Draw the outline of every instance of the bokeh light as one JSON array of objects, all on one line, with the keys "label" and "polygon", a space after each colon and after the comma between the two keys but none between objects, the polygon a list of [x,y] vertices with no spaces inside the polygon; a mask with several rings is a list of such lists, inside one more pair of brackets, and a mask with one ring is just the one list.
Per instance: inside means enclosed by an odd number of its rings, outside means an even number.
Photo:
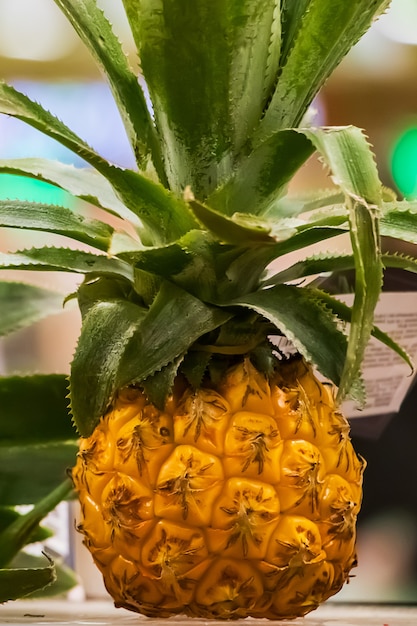
[{"label": "bokeh light", "polygon": [[400,192],[408,199],[417,199],[417,124],[409,126],[397,136],[392,149],[391,158],[391,170],[393,179]]},{"label": "bokeh light", "polygon": [[49,61],[61,58],[69,54],[78,45],[78,41],[71,27],[55,4],[49,0],[15,0],[11,2],[7,0],[0,0],[0,54],[9,58],[37,61]]}]

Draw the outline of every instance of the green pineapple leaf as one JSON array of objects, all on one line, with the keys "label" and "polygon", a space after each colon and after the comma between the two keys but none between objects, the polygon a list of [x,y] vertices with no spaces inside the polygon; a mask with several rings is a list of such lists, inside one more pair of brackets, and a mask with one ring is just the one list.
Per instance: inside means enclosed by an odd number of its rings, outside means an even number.
[{"label": "green pineapple leaf", "polygon": [[248,307],[266,318],[283,334],[289,339],[300,353],[308,360],[315,364],[321,372],[338,386],[340,382],[346,357],[348,342],[335,315],[327,308],[321,299],[307,288],[297,287],[289,285],[277,285],[273,287],[248,294],[241,298],[234,300],[233,304]]},{"label": "green pineapple leaf", "polygon": [[270,214],[282,217],[281,206],[278,201],[292,177],[314,152],[314,146],[306,136],[293,130],[282,130],[274,134],[250,152],[241,156],[238,168],[234,170],[223,184],[214,190],[207,200],[208,204],[219,211],[228,215],[232,215],[237,211],[241,213],[245,212],[257,215]]},{"label": "green pineapple leaf", "polygon": [[228,285],[229,281],[226,274],[231,262],[242,254],[242,250],[226,244],[222,244],[206,232],[197,230],[193,230],[172,245],[121,252],[120,257],[133,264],[138,269],[170,280],[179,286],[206,302],[216,302],[224,284]]},{"label": "green pineapple leaf", "polygon": [[209,306],[187,292],[167,282],[163,282],[160,290],[138,330],[132,337],[124,353],[118,376],[118,386],[123,386],[132,382],[139,382],[158,371],[186,352],[191,345],[204,333],[209,332],[220,326],[230,318],[232,314],[216,307]]},{"label": "green pineapple leaf", "polygon": [[[229,218],[203,206],[206,222],[219,233],[220,239],[240,239],[241,246],[222,243],[202,231],[191,231],[177,242],[166,248],[148,248],[143,250],[121,253],[120,256],[149,272],[154,272],[172,280],[177,284],[205,301],[214,302],[223,302],[240,293],[251,292],[257,288],[267,265],[276,259],[289,253],[348,231],[349,226],[347,209],[317,215],[318,220],[276,219],[260,219],[245,215],[239,215]],[[242,236],[247,233],[246,247]],[[265,235],[269,229],[269,240]]]},{"label": "green pineapple leaf", "polygon": [[[355,269],[354,256],[346,254],[336,255],[332,253],[314,255],[297,262],[285,269],[270,276],[262,281],[262,286],[266,287],[274,285],[298,280],[315,275],[320,275],[346,271]],[[400,269],[414,273],[417,273],[417,259],[410,256],[399,254],[383,254],[381,256],[382,265],[386,268],[395,268]]]},{"label": "green pineapple leaf", "polygon": [[380,214],[383,203],[382,185],[379,179],[375,162],[369,145],[362,131],[355,127],[324,128],[302,130],[312,141],[331,170],[334,181],[345,194],[350,226],[349,232],[355,263],[355,298],[352,310],[348,347],[343,375],[340,382],[338,393],[339,402],[345,397],[358,377],[366,345],[370,337],[373,325],[373,313],[382,288],[383,270],[381,255],[379,225]]},{"label": "green pineapple leaf", "polygon": [[34,102],[24,94],[2,81],[0,81],[0,112],[17,118],[56,140],[76,154],[98,170],[103,169],[107,171],[111,166],[103,159],[86,143],[81,139],[61,121],[44,108],[38,103]]},{"label": "green pineapple leaf", "polygon": [[233,40],[229,40],[230,54],[229,79],[229,103],[232,122],[232,133],[233,153],[238,154],[245,145],[262,116],[266,105],[275,86],[280,66],[282,29],[280,17],[280,0],[243,0],[239,2],[224,3],[224,8],[229,25],[228,33],[233,32]]},{"label": "green pineapple leaf", "polygon": [[281,61],[281,70],[272,99],[260,124],[257,141],[265,139],[278,129],[293,128],[299,126],[313,99],[326,80],[350,49],[368,29],[376,15],[389,5],[389,0],[310,0],[297,1],[284,3],[283,55]]},{"label": "green pineapple leaf", "polygon": [[192,387],[198,389],[201,385],[207,368],[212,357],[212,353],[208,352],[209,351],[204,352],[196,350],[192,350],[186,354],[181,364],[181,372]]},{"label": "green pineapple leaf", "polygon": [[[132,248],[128,240],[125,250],[119,248],[118,256],[122,259],[140,269],[167,278],[173,276],[179,273],[187,267],[191,261],[191,256],[182,242],[183,240],[178,241],[164,246],[149,247],[138,249]],[[189,233],[184,240],[188,239],[193,233]]]},{"label": "green pineapple leaf", "polygon": [[87,276],[84,281],[79,287],[77,293],[79,309],[84,320],[90,308],[100,301],[109,302],[120,300],[125,300],[133,302],[137,304],[142,308],[143,304],[142,298],[134,289],[131,283],[125,279],[119,276],[106,276],[104,275],[97,278],[93,276],[91,277]]},{"label": "green pineapple leaf", "polygon": [[344,254],[338,255],[332,253],[327,254],[317,254],[297,262],[283,270],[272,275],[265,279],[261,284],[265,287],[284,283],[294,281],[317,274],[321,274],[351,270],[355,267],[353,255]]},{"label": "green pineapple leaf", "polygon": [[312,0],[297,0],[292,2],[286,1],[282,2],[281,14],[282,28],[282,39],[280,65],[284,66],[287,60],[289,52],[297,39],[300,30],[302,26],[302,19],[311,4]]},{"label": "green pineapple leaf", "polygon": [[399,253],[392,254],[382,254],[382,260],[385,267],[401,269],[413,273],[417,273],[417,259],[408,255],[404,255]]},{"label": "green pineapple leaf", "polygon": [[39,320],[62,311],[64,296],[56,292],[37,286],[16,282],[0,281],[0,298],[1,304],[0,327],[0,337],[30,325]]},{"label": "green pineapple leaf", "polygon": [[127,209],[117,196],[106,178],[93,169],[89,168],[79,168],[57,161],[39,158],[27,158],[25,159],[0,159],[0,173],[24,176],[40,180],[58,187],[66,191],[75,197],[88,202],[120,218],[130,220],[135,226],[140,226],[140,222],[135,214]]},{"label": "green pineapple leaf", "polygon": [[338,207],[343,210],[345,198],[343,193],[336,188],[330,187],[332,188],[318,189],[309,191],[306,193],[296,194],[290,198],[287,197],[283,199],[283,203],[288,206],[288,210],[290,214],[295,215],[306,212],[309,213],[322,209],[326,209],[326,215],[329,208],[333,211]]},{"label": "green pineapple leaf", "polygon": [[272,245],[251,248],[243,251],[236,258],[232,260],[228,268],[226,277],[231,285],[225,291],[225,297],[233,291],[237,293],[249,293],[255,290],[263,282],[266,269],[269,264],[283,257],[285,262],[285,255],[301,250],[307,247],[344,233],[349,229],[346,212],[344,216],[329,217],[323,220],[321,216],[317,222],[301,222],[295,229],[295,233],[282,241]]},{"label": "green pineapple leaf", "polygon": [[7,569],[0,569],[0,603],[4,603],[12,600],[16,600],[51,585],[56,579],[55,569],[52,561],[47,557],[49,564],[44,567]]},{"label": "green pineapple leaf", "polygon": [[[62,557],[58,557],[54,555],[53,565],[55,573],[55,580],[50,584],[45,587],[39,588],[31,592],[27,599],[42,599],[57,596],[62,596],[72,589],[75,585],[80,584],[80,580],[76,573],[67,565]],[[45,564],[45,555],[38,555],[32,554],[28,551],[21,550],[11,562],[9,570],[15,569],[24,570],[31,569],[42,569]]]},{"label": "green pineapple leaf", "polygon": [[126,300],[116,299],[110,301],[99,301],[90,305],[84,317],[81,333],[71,367],[71,410],[76,427],[82,436],[89,436],[108,407],[118,387],[118,377],[122,356],[126,350],[126,346],[146,315],[146,309]]},{"label": "green pineapple leaf", "polygon": [[298,132],[304,133],[312,142],[330,169],[334,181],[344,194],[354,201],[371,206],[382,208],[383,202],[382,184],[380,180],[372,151],[363,131],[355,126],[346,126],[344,127],[302,129]]},{"label": "green pineapple leaf", "polygon": [[159,143],[146,101],[145,96],[135,73],[130,67],[125,54],[109,23],[102,10],[98,8],[95,0],[54,0],[71,23],[79,36],[89,50],[100,67],[106,75],[126,129],[129,140],[140,169],[146,169],[150,153],[161,180],[166,180],[159,151]]},{"label": "green pineapple leaf", "polygon": [[63,123],[37,103],[33,102],[25,95],[0,80],[0,112],[18,118],[56,140],[82,158],[106,178],[127,208],[134,212],[140,219],[143,225],[142,236],[146,243],[163,243],[175,240],[194,226],[195,222],[185,202],[147,177],[129,169],[124,170],[112,165],[99,155]]},{"label": "green pineapple leaf", "polygon": [[176,195],[159,184],[155,183],[149,178],[131,170],[122,170],[111,166],[111,170],[101,172],[107,177],[118,194],[128,207],[137,214],[143,224],[140,234],[144,244],[149,245],[165,244],[174,241],[198,225],[184,199]]},{"label": "green pineapple leaf", "polygon": [[35,503],[34,507],[27,513],[18,517],[5,529],[0,534],[0,567],[3,568],[7,566],[21,549],[24,547],[42,519],[55,508],[63,500],[67,499],[73,493],[73,485],[71,479],[67,478],[42,499]]},{"label": "green pineapple leaf", "polygon": [[68,401],[68,381],[65,375],[50,374],[52,375],[14,376],[0,378],[0,504],[7,506],[22,504],[31,504],[45,497],[64,480],[67,468],[73,466],[78,447],[77,442],[78,438],[69,418]]},{"label": "green pineapple leaf", "polygon": [[[0,506],[0,534],[9,526],[18,519],[23,514],[14,508],[10,506]],[[28,535],[26,539],[27,543],[41,542],[53,536],[53,532],[47,528],[39,525],[33,530],[32,535]]]},{"label": "green pineapple leaf", "polygon": [[278,2],[265,0],[244,0],[233,2],[197,0],[191,4],[183,0],[166,0],[162,3],[157,0],[123,0],[141,60],[141,65],[151,96],[157,126],[165,140],[162,147],[168,171],[168,180],[172,189],[180,191],[189,184],[198,199],[204,199],[227,175],[233,164],[233,155],[238,152],[259,121],[278,72],[281,31]]},{"label": "green pineapple leaf", "polygon": [[269,224],[253,217],[242,214],[234,214],[231,219],[221,213],[214,210],[199,201],[192,199],[189,203],[196,217],[214,234],[223,242],[246,245],[250,245],[256,243],[271,243],[275,240],[271,237]]},{"label": "green pineapple leaf", "polygon": [[403,201],[387,202],[383,204],[380,222],[381,235],[397,239],[411,243],[417,243],[417,201],[413,201],[401,200]]},{"label": "green pineapple leaf", "polygon": [[38,247],[19,251],[15,253],[0,253],[0,269],[19,269],[39,271],[59,271],[93,275],[117,276],[134,283],[134,276],[131,266],[119,259],[68,248]]},{"label": "green pineapple leaf", "polygon": [[183,361],[183,354],[171,363],[165,366],[159,371],[147,378],[143,385],[144,392],[151,403],[161,410],[164,409],[167,397],[167,390],[173,389],[174,382],[178,372],[179,368]]},{"label": "green pineapple leaf", "polygon": [[125,300],[102,301],[90,306],[85,316],[79,341],[71,367],[71,409],[76,426],[82,436],[88,436],[93,431],[99,420],[111,402],[117,389],[144,380],[183,355],[200,334],[218,327],[232,315],[228,312],[206,305],[198,299],[170,283],[162,283],[160,291],[148,310]]},{"label": "green pineapple leaf", "polygon": [[62,235],[89,245],[98,249],[106,251],[110,244],[113,228],[109,225],[101,221],[88,219],[64,207],[33,202],[16,200],[0,200],[0,226],[9,228],[26,229],[52,233]]}]

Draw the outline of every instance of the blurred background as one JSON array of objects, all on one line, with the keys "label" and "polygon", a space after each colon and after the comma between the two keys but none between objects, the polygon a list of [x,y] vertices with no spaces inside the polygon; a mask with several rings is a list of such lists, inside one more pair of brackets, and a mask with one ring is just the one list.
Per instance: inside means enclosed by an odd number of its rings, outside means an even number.
[{"label": "blurred background", "polygon": [[[327,125],[353,124],[365,129],[374,150],[382,181],[403,197],[417,200],[417,0],[393,0],[390,12],[375,23],[371,30],[349,54],[328,82],[315,104],[317,122]],[[52,0],[0,0],[0,76],[53,112],[105,157],[121,166],[135,166],[120,120],[109,91],[90,56]],[[359,566],[351,583],[336,599],[341,600],[392,602],[417,602],[417,393],[412,390],[399,413],[383,427],[365,432],[354,427],[353,431],[356,447],[367,459],[364,504],[359,526]],[[79,328],[79,315],[75,309],[67,308],[61,315],[35,325],[32,329],[16,333],[0,343],[0,373],[22,371],[68,372]],[[76,165],[82,165],[72,153],[16,120],[0,115],[0,159],[33,156],[55,158]],[[72,206],[74,201],[63,192],[41,182],[2,174],[0,181],[0,198],[22,198]],[[138,65],[120,0],[97,0],[113,23],[133,66]],[[320,164],[314,157],[297,177],[296,191],[325,186],[328,181]],[[3,231],[0,241],[1,250],[14,250],[42,243],[42,235]],[[38,275],[33,272],[33,280],[61,290],[66,295],[76,284],[71,276],[63,274]],[[395,290],[416,290],[412,279],[406,284],[397,284],[394,277],[389,288]],[[10,274],[3,273],[2,277],[10,280]]]}]

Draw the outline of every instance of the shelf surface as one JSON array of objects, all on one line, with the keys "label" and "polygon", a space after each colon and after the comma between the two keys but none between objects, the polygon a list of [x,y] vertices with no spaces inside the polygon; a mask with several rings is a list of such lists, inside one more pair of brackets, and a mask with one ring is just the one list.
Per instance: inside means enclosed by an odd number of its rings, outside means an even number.
[{"label": "shelf surface", "polygon": [[[109,601],[89,601],[83,602],[50,600],[44,601],[28,600],[8,603],[0,606],[0,624],[12,624],[16,626],[44,625],[55,626],[105,626],[117,623],[118,626],[132,626],[142,624],[146,626],[178,626],[188,623],[192,626],[225,626],[225,621],[193,619],[180,616],[167,619],[152,619],[120,609],[115,609]],[[228,622],[236,626],[266,626],[274,624],[278,626],[417,626],[417,606],[369,605],[344,604],[336,602],[329,602],[303,618],[294,620],[274,621],[250,619]]]}]

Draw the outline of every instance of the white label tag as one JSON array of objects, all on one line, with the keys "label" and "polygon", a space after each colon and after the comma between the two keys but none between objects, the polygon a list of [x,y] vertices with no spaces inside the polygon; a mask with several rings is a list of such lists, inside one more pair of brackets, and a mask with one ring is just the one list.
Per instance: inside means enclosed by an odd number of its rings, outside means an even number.
[{"label": "white label tag", "polygon": [[[345,415],[350,418],[354,418],[398,412],[402,403],[414,380],[414,376],[406,362],[399,355],[376,339],[372,337],[366,349],[362,370],[366,388],[366,404],[364,410],[358,410],[354,402],[348,400],[344,402],[342,408]],[[408,353],[417,368],[417,292],[388,292],[382,293],[375,312],[375,325],[385,332]],[[353,299],[353,294],[337,296],[351,306]]]}]

